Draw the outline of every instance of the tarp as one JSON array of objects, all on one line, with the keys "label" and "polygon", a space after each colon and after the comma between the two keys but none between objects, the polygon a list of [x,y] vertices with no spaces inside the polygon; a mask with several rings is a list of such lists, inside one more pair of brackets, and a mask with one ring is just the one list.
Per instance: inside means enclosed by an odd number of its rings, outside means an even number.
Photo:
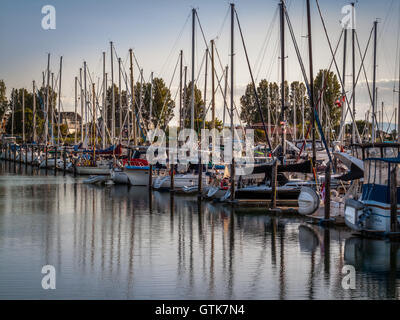
[{"label": "tarp", "polygon": [[[301,163],[295,164],[282,165],[278,165],[278,173],[288,172],[295,173],[313,173],[312,169],[312,165],[310,160]],[[257,174],[262,173],[271,174],[272,172],[272,165],[262,165],[260,166],[255,166],[253,170],[253,174]]]}]

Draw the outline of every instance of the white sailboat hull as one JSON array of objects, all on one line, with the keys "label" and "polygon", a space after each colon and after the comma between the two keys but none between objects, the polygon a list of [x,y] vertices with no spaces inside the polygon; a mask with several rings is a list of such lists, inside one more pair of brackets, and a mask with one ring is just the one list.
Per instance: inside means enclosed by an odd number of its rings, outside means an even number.
[{"label": "white sailboat hull", "polygon": [[127,175],[128,179],[130,185],[135,186],[148,186],[149,184],[149,169],[147,168],[136,168],[134,169],[124,168],[124,173]]},{"label": "white sailboat hull", "polygon": [[97,167],[81,166],[77,166],[76,169],[76,173],[80,175],[109,175],[110,173],[110,168],[106,167]]}]

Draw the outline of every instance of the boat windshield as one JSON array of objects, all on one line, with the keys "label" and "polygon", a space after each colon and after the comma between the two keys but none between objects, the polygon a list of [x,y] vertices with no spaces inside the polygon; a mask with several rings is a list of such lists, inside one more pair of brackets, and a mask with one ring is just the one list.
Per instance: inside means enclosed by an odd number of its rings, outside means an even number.
[{"label": "boat windshield", "polygon": [[365,166],[364,175],[364,183],[367,184],[388,185],[389,181],[389,164],[385,162],[377,160],[368,160],[370,161],[365,161],[364,166]]}]

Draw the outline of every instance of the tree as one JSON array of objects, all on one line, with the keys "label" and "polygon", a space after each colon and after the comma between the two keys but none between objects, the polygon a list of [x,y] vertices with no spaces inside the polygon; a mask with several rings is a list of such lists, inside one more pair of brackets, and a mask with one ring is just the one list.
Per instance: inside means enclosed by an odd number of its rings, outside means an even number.
[{"label": "tree", "polygon": [[[161,128],[166,128],[168,124],[174,115],[173,110],[175,107],[175,103],[172,99],[170,90],[169,89],[162,78],[153,78],[153,95],[151,98],[151,91],[152,83],[143,83],[143,88],[141,91],[141,84],[138,82],[135,87],[135,96],[137,109],[139,107],[140,95],[142,95],[142,104],[141,113],[142,119],[146,128],[149,129],[151,123],[152,123],[156,128],[158,124]],[[150,123],[150,102],[152,98],[152,112],[151,121]]]},{"label": "tree", "polygon": [[6,86],[3,80],[0,80],[0,117],[3,117],[4,113],[6,112],[8,103],[6,93]]},{"label": "tree", "polygon": [[[257,88],[257,93],[261,109],[265,122],[267,122],[268,112],[268,108],[269,106],[271,117],[271,124],[276,124],[280,118],[281,114],[281,86],[276,83],[269,83],[265,80],[261,80]],[[242,121],[249,125],[253,125],[261,122],[261,117],[254,92],[254,87],[251,83],[247,85],[245,93],[241,98],[241,112],[240,117]],[[287,82],[285,82],[285,106],[289,107],[289,99],[290,95],[289,90],[289,86]],[[285,115],[287,116],[290,108],[286,108]]]},{"label": "tree", "polygon": [[[205,104],[202,98],[202,93],[195,84],[194,91],[194,128],[197,132],[204,126],[202,125],[205,113]],[[188,86],[183,90],[183,96],[186,97],[183,104],[182,109],[182,115],[183,123],[184,127],[189,128],[191,127],[191,113],[192,91],[192,82],[189,82]]]},{"label": "tree", "polygon": [[[117,136],[121,130],[120,125],[124,126],[124,121],[126,127],[128,124],[127,119],[127,113],[130,112],[130,100],[128,100],[128,96],[126,91],[119,92],[119,88],[114,84],[114,90],[115,112],[114,117],[116,132]],[[106,109],[107,127],[111,133],[112,123],[112,87],[108,87],[106,95]],[[120,105],[120,94],[121,98],[122,108]]]},{"label": "tree", "polygon": [[[329,117],[332,128],[336,128],[340,125],[341,113],[341,108],[336,107],[336,101],[341,98],[341,86],[336,75],[332,72],[327,70],[320,70],[317,75],[314,82],[315,102],[317,103],[321,95],[321,91],[325,83],[325,88],[323,94],[323,100],[325,108],[327,108]],[[322,126],[325,127],[327,123],[326,118],[325,111],[319,115]]]}]

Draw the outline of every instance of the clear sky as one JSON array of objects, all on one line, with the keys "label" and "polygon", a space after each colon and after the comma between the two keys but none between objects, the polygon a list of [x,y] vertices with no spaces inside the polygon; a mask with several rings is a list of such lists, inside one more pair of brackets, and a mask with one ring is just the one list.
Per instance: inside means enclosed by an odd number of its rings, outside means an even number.
[{"label": "clear sky", "polygon": [[[110,56],[109,41],[114,42],[116,52],[121,56],[125,70],[129,69],[128,50],[132,47],[147,80],[151,72],[170,83],[180,49],[184,50],[185,63],[190,71],[191,55],[191,23],[190,14],[193,7],[198,9],[199,18],[207,41],[217,38],[216,43],[223,67],[229,63],[230,27],[229,0],[151,0],[147,1],[125,0],[106,1],[98,0],[2,0],[0,15],[0,78],[5,80],[9,94],[12,87],[25,87],[31,90],[33,79],[41,84],[42,74],[46,67],[47,53],[51,52],[51,68],[54,73],[58,73],[59,58],[63,55],[63,66],[62,97],[64,110],[73,110],[74,92],[74,78],[86,59],[92,78],[97,84],[102,72],[102,51],[107,53],[106,73],[110,73]],[[394,84],[398,78],[398,40],[400,0],[359,0],[356,5],[357,31],[362,51],[364,51],[374,20],[379,17],[378,72],[379,104],[384,100],[387,114],[390,119],[398,99],[393,93]],[[258,80],[265,78],[270,81],[279,81],[279,55],[276,50],[279,39],[279,19],[272,21],[278,5],[278,0],[239,0],[235,2],[244,34],[253,71]],[[312,22],[315,70],[328,67],[332,59],[315,2],[311,1],[313,18]],[[306,67],[308,68],[306,19],[305,0],[286,0],[290,16]],[[340,0],[319,0],[332,45],[336,46],[341,30],[341,8],[349,2]],[[237,101],[250,79],[239,34],[236,27],[235,49],[235,96]],[[290,81],[302,80],[299,66],[287,28],[287,77]],[[49,4],[56,8],[56,30],[42,30],[41,21],[44,16],[41,12],[42,7]],[[368,98],[365,84],[361,84],[357,90],[357,118],[364,118],[368,105]],[[205,46],[200,30],[197,25],[196,75],[201,64]],[[351,84],[351,41],[349,45],[346,78],[348,89]],[[368,78],[372,81],[372,49],[366,56],[366,67]],[[341,71],[343,62],[343,49],[341,43],[337,56],[337,62]],[[174,97],[178,84],[178,77],[174,78],[171,88]],[[204,88],[204,71],[198,78],[200,89]],[[221,101],[219,100],[217,116],[221,117]],[[357,73],[360,65],[360,59],[357,51]],[[117,80],[117,62],[114,67]],[[264,42],[267,46],[264,55]],[[136,66],[135,75],[139,74]],[[221,76],[221,69],[216,70]],[[365,82],[364,76],[360,81]]]}]

